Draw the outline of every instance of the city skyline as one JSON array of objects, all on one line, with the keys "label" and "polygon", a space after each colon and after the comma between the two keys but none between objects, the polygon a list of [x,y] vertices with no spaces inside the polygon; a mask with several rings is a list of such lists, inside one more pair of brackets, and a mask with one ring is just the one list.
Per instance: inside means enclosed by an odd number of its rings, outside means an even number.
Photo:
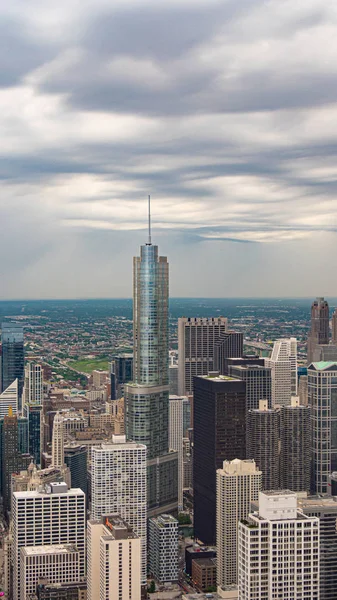
[{"label": "city skyline", "polygon": [[171,261],[171,296],[316,296],[319,290],[326,298],[337,293],[326,257],[336,249],[335,85],[335,44],[337,21],[333,3],[286,1],[282,3],[243,0],[239,3],[210,0],[184,0],[166,5],[150,0],[86,1],[79,19],[77,2],[61,0],[54,8],[35,0],[28,6],[19,0],[1,8],[4,48],[0,82],[2,150],[0,220],[7,225],[1,230],[0,251],[7,259],[1,263],[2,298],[130,297],[129,250],[143,242],[146,225],[144,206],[148,192],[153,196],[154,238]]}]

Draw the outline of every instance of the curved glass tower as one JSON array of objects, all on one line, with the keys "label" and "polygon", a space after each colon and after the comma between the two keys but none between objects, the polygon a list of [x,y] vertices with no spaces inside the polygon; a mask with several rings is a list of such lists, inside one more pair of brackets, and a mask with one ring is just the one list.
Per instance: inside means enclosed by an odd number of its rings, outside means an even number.
[{"label": "curved glass tower", "polygon": [[147,449],[148,517],[177,510],[178,484],[178,464],[177,453],[169,451],[168,435],[169,419],[169,387],[168,304],[169,272],[167,258],[158,255],[158,246],[152,245],[150,231],[148,243],[141,246],[139,257],[135,257],[133,263],[134,270],[133,289],[134,359],[133,384],[126,384],[126,422],[127,438],[146,445]]}]

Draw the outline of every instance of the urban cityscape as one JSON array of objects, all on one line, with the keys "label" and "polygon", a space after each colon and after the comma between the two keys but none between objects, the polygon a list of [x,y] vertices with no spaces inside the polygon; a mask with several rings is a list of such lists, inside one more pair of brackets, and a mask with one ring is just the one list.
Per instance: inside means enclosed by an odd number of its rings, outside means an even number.
[{"label": "urban cityscape", "polygon": [[152,242],[150,221],[148,239],[133,262],[133,300],[2,302],[0,423],[1,445],[1,594],[10,600],[66,600],[215,599],[335,599],[337,581],[337,310],[322,297],[312,300],[265,300],[173,299],[169,303],[169,262]]}]

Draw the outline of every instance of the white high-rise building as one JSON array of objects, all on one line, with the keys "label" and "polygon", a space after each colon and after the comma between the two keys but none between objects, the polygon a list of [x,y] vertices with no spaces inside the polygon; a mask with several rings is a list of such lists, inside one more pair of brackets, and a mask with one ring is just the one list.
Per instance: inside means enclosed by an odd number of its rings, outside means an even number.
[{"label": "white high-rise building", "polygon": [[86,546],[85,527],[86,523],[85,494],[81,489],[69,489],[65,482],[60,483],[52,483],[41,491],[14,492],[12,499],[13,533],[13,600],[25,600],[21,592],[21,565],[20,556],[21,548],[29,546],[48,546],[56,544],[70,544],[75,545],[79,553],[79,577],[85,577],[85,562]]},{"label": "white high-rise building", "polygon": [[178,454],[178,510],[183,511],[183,487],[184,483],[183,476],[183,448],[184,426],[184,405],[189,405],[189,401],[187,397],[181,397],[173,395],[169,397],[169,448],[176,451]]},{"label": "white high-rise building", "polygon": [[228,325],[228,319],[223,317],[199,318],[183,317],[178,319],[178,389],[180,395],[186,395],[193,394],[193,376],[199,376],[208,375],[209,372],[214,370],[214,362],[215,348],[221,337],[227,331]]},{"label": "white high-rise building", "polygon": [[18,408],[18,379],[15,379],[0,395],[0,419],[9,414],[9,409],[11,406],[12,414],[17,414]]},{"label": "white high-rise building", "polygon": [[164,514],[157,517],[154,517],[149,520],[149,568],[154,577],[160,582],[173,582],[178,580],[179,576],[179,525],[177,520],[172,515]]},{"label": "white high-rise building", "polygon": [[37,586],[40,578],[46,579],[51,584],[55,583],[60,584],[72,582],[79,582],[80,578],[80,556],[76,546],[67,544],[61,545],[31,546],[21,548],[20,557],[21,587],[21,598],[26,600],[35,595]]},{"label": "white high-rise building", "polygon": [[117,515],[108,515],[99,521],[88,521],[88,575],[87,579],[88,591],[88,600],[140,600],[141,596],[141,541],[128,524]]},{"label": "white high-rise building", "polygon": [[265,359],[266,365],[271,367],[272,389],[272,406],[286,406],[290,404],[292,396],[297,396],[297,342],[296,338],[283,338],[275,341],[273,348],[272,354],[270,359]]},{"label": "white high-rise building", "polygon": [[30,362],[25,365],[24,392],[24,400],[26,404],[30,404],[43,405],[43,376],[42,365]]},{"label": "white high-rise building", "polygon": [[53,423],[52,442],[52,466],[61,469],[64,464],[64,425],[62,413],[58,412],[55,415]]},{"label": "white high-rise building", "polygon": [[217,522],[216,535],[217,557],[217,586],[228,586],[237,583],[237,531],[239,519],[246,519],[250,511],[250,503],[258,500],[262,484],[262,473],[256,465],[254,460],[242,460],[237,459],[230,461],[223,461],[223,469],[218,469],[216,474],[217,480],[217,495],[216,499],[217,507],[216,518]]},{"label": "white high-rise building", "polygon": [[319,543],[319,519],[315,517],[308,517],[297,509],[297,498],[296,493],[286,490],[281,491],[259,492],[259,512],[249,514],[247,519],[239,522],[238,533],[238,573],[239,595],[240,600],[318,600],[320,592]]},{"label": "white high-rise building", "polygon": [[91,516],[93,520],[99,520],[103,516],[109,514],[118,514],[131,526],[133,530],[141,539],[142,572],[142,584],[146,584],[146,566],[147,560],[146,556],[147,540],[147,480],[146,467],[147,453],[145,445],[126,441],[126,437],[114,435],[111,444],[104,444],[92,448],[91,461],[92,468],[91,477]]}]

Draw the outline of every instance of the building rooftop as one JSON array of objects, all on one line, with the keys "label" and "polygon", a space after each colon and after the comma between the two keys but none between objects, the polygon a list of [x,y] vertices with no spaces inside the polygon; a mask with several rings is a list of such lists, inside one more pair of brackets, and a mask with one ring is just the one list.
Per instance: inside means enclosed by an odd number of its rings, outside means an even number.
[{"label": "building rooftop", "polygon": [[320,362],[315,362],[310,366],[312,366],[317,370],[327,370],[333,367],[336,367],[337,369],[337,365],[336,361],[318,361]]},{"label": "building rooftop", "polygon": [[284,490],[265,490],[261,492],[263,494],[267,496],[280,496],[289,495],[296,496],[296,492],[286,489],[282,489]]},{"label": "building rooftop", "polygon": [[225,375],[219,375],[221,374],[216,375],[208,374],[209,375],[198,376],[198,378],[207,380],[211,380],[217,382],[234,381],[238,381],[242,382],[243,381],[239,378]]},{"label": "building rooftop", "polygon": [[158,527],[164,528],[166,525],[171,524],[177,524],[178,522],[172,515],[168,514],[162,514],[157,517],[154,517],[150,519],[153,523],[154,521]]},{"label": "building rooftop", "polygon": [[73,553],[78,551],[76,546],[72,544],[61,544],[59,545],[32,546],[28,546],[21,548],[21,552],[27,556],[42,555],[42,554],[46,555],[55,554],[66,554]]},{"label": "building rooftop", "polygon": [[207,558],[209,557],[203,558],[198,558],[196,557],[195,559],[194,557],[192,562],[195,562],[200,566],[207,568],[211,568],[215,567],[216,569],[216,558]]}]

